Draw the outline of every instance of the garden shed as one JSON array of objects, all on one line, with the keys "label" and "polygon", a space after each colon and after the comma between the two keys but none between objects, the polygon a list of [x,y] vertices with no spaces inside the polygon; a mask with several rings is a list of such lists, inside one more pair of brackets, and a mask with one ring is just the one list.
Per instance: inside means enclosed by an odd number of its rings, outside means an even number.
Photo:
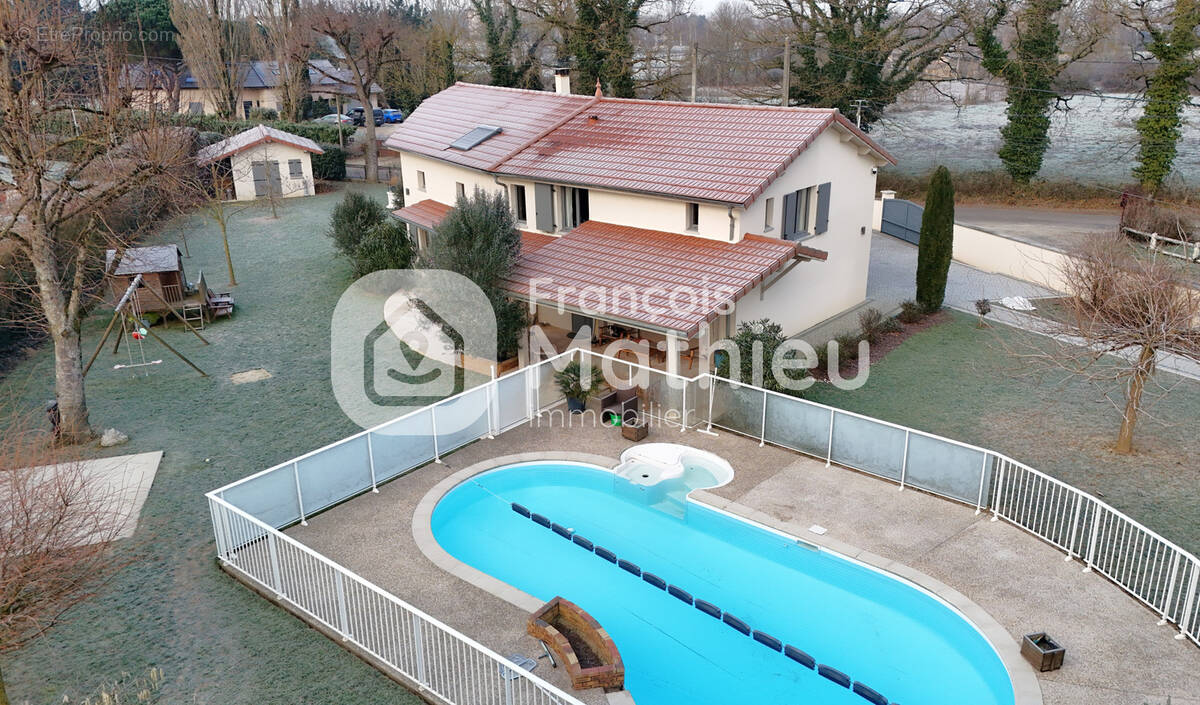
[{"label": "garden shed", "polygon": [[234,136],[203,148],[196,154],[199,166],[207,167],[215,164],[233,185],[232,197],[238,200],[251,200],[268,196],[281,197],[307,196],[316,193],[311,161],[311,154],[323,154],[322,148],[312,140],[264,125],[258,125]]}]

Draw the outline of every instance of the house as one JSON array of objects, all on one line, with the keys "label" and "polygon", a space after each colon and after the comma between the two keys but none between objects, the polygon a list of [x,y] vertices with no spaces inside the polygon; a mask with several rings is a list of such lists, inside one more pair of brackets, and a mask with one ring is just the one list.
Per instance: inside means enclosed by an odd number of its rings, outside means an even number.
[{"label": "house", "polygon": [[[152,106],[163,109],[173,105],[178,112],[197,114],[213,114],[217,112],[209,92],[185,64],[132,64],[126,67],[124,81],[131,91],[131,104],[144,109]],[[251,110],[258,108],[277,110],[282,108],[279,88],[280,70],[277,61],[247,61],[239,65],[241,92],[239,99],[240,111],[239,118],[249,118]],[[323,99],[342,104],[343,112],[360,105],[355,89],[349,82],[349,70],[336,67],[328,60],[311,60],[308,65],[309,95],[315,100]],[[371,108],[378,107],[382,89],[373,83],[371,93]]]},{"label": "house", "polygon": [[110,294],[113,304],[121,299],[138,274],[142,275],[142,286],[134,294],[134,304],[137,310],[142,312],[157,311],[166,311],[182,302],[186,294],[187,284],[182,261],[182,254],[176,245],[163,245],[126,248],[119,262],[114,265],[115,249],[107,249],[105,270],[108,274]]},{"label": "house", "polygon": [[603,337],[633,334],[663,350],[667,369],[679,369],[682,350],[699,348],[703,371],[706,342],[730,336],[738,322],[770,317],[792,336],[865,301],[876,169],[895,160],[836,110],[620,99],[570,94],[568,76],[559,74],[553,93],[459,83],[427,99],[386,141],[386,147],[400,153],[407,206],[394,214],[409,225],[419,246],[426,246],[439,221],[457,199],[478,190],[505,192],[527,243],[508,289],[514,296],[534,302],[537,322],[544,328],[575,331],[588,324]]},{"label": "house", "polygon": [[201,166],[216,165],[218,182],[225,181],[226,186],[216,185],[217,189],[232,187],[235,200],[248,200],[271,195],[279,197],[307,196],[316,193],[310,155],[323,153],[323,149],[311,140],[264,125],[258,125],[234,136],[203,148],[197,152],[197,163]]}]

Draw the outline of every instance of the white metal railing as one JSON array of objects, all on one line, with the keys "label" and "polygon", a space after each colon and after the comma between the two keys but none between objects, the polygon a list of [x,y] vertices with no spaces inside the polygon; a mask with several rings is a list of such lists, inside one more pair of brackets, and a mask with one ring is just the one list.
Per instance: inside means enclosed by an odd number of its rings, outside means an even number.
[{"label": "white metal railing", "polygon": [[[462,446],[528,423],[563,401],[553,382],[553,370],[577,355],[617,368],[619,376],[645,375],[651,415],[680,428],[720,428],[855,469],[968,504],[1034,534],[1111,580],[1179,629],[1178,637],[1200,643],[1200,559],[1096,498],[999,453],[885,421],[706,374],[686,378],[581,349],[572,349],[207,493],[220,559],[230,568],[359,647],[438,698],[456,704],[579,703],[573,698],[279,531],[332,505],[433,461]],[[459,421],[452,431],[445,430],[450,417]]]}]

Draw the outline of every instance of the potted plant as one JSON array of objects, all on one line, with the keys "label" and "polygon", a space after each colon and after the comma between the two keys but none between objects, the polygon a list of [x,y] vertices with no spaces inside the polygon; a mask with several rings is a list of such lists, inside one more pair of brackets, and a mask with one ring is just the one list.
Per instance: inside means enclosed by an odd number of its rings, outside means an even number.
[{"label": "potted plant", "polygon": [[600,370],[594,366],[590,367],[590,378],[584,380],[581,366],[578,361],[571,361],[562,370],[555,372],[554,379],[559,389],[567,399],[569,411],[576,414],[582,413],[586,406],[588,399],[592,396],[603,381],[603,376]]}]

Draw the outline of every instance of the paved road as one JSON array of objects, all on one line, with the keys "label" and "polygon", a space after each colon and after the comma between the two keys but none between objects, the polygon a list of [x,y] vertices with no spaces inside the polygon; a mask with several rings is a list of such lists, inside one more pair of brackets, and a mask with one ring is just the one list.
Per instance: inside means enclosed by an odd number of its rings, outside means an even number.
[{"label": "paved road", "polygon": [[1081,238],[1091,234],[1115,231],[1119,223],[1120,211],[1037,209],[1031,208],[957,205],[955,209],[956,222],[1016,239],[1060,249],[1069,248]]},{"label": "paved road", "polygon": [[[875,302],[875,306],[885,311],[893,309],[901,302],[915,297],[915,277],[917,258],[917,247],[891,236],[876,232],[873,236],[867,295]],[[1024,281],[997,274],[988,273],[953,261],[949,274],[945,301],[946,305],[974,311],[974,301],[983,298],[995,300],[1010,296],[1022,296],[1029,298],[1053,295],[1051,292]]]}]

